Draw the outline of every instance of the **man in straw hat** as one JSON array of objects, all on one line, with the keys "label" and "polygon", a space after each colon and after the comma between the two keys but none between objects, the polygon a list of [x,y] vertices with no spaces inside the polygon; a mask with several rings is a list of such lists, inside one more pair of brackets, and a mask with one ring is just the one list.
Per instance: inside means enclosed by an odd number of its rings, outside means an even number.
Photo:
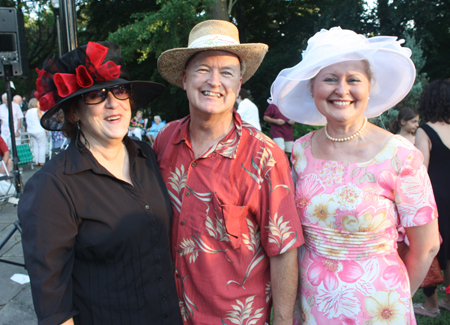
[{"label": "man in straw hat", "polygon": [[304,241],[298,215],[294,203],[292,181],[286,156],[273,141],[248,124],[243,124],[233,105],[243,83],[253,75],[262,61],[268,48],[265,44],[240,44],[237,28],[228,21],[210,20],[198,24],[191,30],[188,47],[169,50],[161,54],[158,60],[158,70],[167,81],[185,90],[189,101],[190,116],[170,123],[160,131],[154,145],[161,171],[170,195],[174,213],[171,237],[172,253],[176,269],[176,281],[182,316],[186,324],[239,324],[246,318],[248,324],[263,324],[269,322],[272,300],[274,308],[274,324],[291,324],[298,276],[297,249]]}]

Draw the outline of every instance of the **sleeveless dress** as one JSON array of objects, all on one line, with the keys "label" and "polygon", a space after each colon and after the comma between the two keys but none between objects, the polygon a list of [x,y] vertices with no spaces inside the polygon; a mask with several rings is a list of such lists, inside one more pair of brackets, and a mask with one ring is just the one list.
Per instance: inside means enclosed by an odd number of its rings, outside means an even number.
[{"label": "sleeveless dress", "polygon": [[313,132],[295,141],[292,156],[292,164],[297,177],[295,198],[304,231],[305,243],[299,251],[299,288],[294,315],[294,324],[314,325],[319,324],[399,325],[416,324],[411,300],[409,279],[406,268],[397,252],[398,226],[408,227],[424,225],[438,217],[432,189],[423,160],[423,155],[406,139],[398,135],[393,136],[376,156],[364,163],[349,163],[316,159],[311,155],[311,142]]},{"label": "sleeveless dress", "polygon": [[450,150],[443,142],[435,130],[426,124],[419,127],[424,130],[430,139],[432,144],[429,163],[428,172],[433,189],[438,210],[441,217],[438,219],[440,232],[443,240],[438,255],[437,255],[441,269],[446,269],[447,260],[450,260],[450,191],[448,187],[450,183]]}]

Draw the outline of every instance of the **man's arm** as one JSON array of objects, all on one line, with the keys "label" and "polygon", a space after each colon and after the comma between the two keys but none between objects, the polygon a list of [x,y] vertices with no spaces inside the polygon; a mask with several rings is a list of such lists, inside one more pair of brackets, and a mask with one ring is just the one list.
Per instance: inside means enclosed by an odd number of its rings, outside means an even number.
[{"label": "man's arm", "polygon": [[15,134],[16,137],[19,137],[21,133],[20,132],[22,124],[22,118],[19,118],[18,121],[17,130]]},{"label": "man's arm", "polygon": [[268,116],[264,116],[264,121],[265,121],[272,124],[282,125],[286,123],[283,119],[275,119]]},{"label": "man's arm", "polygon": [[289,324],[293,324],[293,316],[294,308],[298,287],[298,280],[299,276],[298,272],[297,248],[288,251],[280,255],[270,257],[270,266],[273,306],[273,312],[274,316],[273,321],[273,325]]}]

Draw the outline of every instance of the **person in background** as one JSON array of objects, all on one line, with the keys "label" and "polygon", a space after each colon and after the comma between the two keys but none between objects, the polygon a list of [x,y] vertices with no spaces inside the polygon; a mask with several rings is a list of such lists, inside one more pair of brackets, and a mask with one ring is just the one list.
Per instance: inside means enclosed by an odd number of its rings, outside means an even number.
[{"label": "person in background", "polygon": [[[26,111],[28,110],[28,102],[26,101],[26,97],[23,97],[21,101],[20,107],[22,111],[23,114],[26,115]],[[22,127],[24,132],[27,132],[27,124],[26,119],[23,119],[23,123]]]},{"label": "person in background", "polygon": [[0,164],[0,176],[4,176],[6,174],[11,172],[13,168],[13,164],[11,158],[10,152],[4,140],[0,136],[0,155],[6,167],[6,171],[3,165],[4,164]]},{"label": "person in background", "polygon": [[147,138],[152,146],[159,132],[166,124],[166,122],[161,120],[161,118],[159,115],[155,115],[157,116],[154,116],[154,122],[153,122],[151,127],[149,128],[147,134]]},{"label": "person in background", "polygon": [[294,138],[293,131],[293,126],[295,123],[295,121],[288,119],[282,115],[277,106],[271,103],[266,110],[264,114],[264,121],[270,123],[270,133],[271,137],[274,141],[286,154],[289,159],[292,151]]},{"label": "person in background", "polygon": [[390,127],[390,131],[395,134],[399,134],[414,144],[415,140],[416,131],[419,126],[419,118],[420,120],[419,114],[409,107],[405,107],[399,111],[397,118],[391,122]]},{"label": "person in background", "polygon": [[142,140],[142,134],[145,133],[145,129],[147,121],[147,119],[143,119],[143,114],[141,110],[137,110],[135,117],[131,119],[129,128],[130,132],[129,136],[133,136],[141,140]]},{"label": "person in background", "polygon": [[259,112],[257,107],[249,98],[250,95],[247,89],[242,89],[239,91],[239,95],[236,99],[236,103],[238,104],[237,112],[241,117],[242,120],[248,123],[260,131],[261,129],[259,118]]},{"label": "person in background", "polygon": [[[11,144],[9,122],[9,112],[7,104],[7,95],[5,92],[2,96],[2,105],[0,105],[1,134],[1,136],[7,144],[11,150]],[[19,105],[13,101],[12,103],[13,119],[16,140],[16,144],[22,144],[20,139],[21,135],[20,129],[21,131],[22,121],[24,116],[21,110]]]},{"label": "person in background", "polygon": [[90,42],[57,58],[54,54],[47,59],[38,74],[36,97],[45,113],[41,120],[42,126],[50,131],[62,131],[72,140],[68,149],[55,156],[28,180],[18,206],[18,215],[23,229],[22,238],[25,262],[30,279],[34,305],[39,324],[84,324],[157,324],[178,325],[182,323],[174,281],[169,239],[172,215],[168,193],[158,168],[155,153],[147,143],[131,140],[127,134],[133,110],[145,106],[162,93],[164,86],[157,83],[129,80],[129,75],[120,57],[120,46],[110,42]]},{"label": "person in background", "polygon": [[[329,30],[323,29],[310,38],[301,62],[295,66],[281,71],[271,87],[273,104],[277,105],[283,115],[299,123],[325,126],[295,141],[291,158],[296,182],[295,197],[304,232],[305,242],[299,254],[299,284],[294,324],[325,324],[330,325],[353,324],[416,324],[410,299],[423,280],[439,247],[439,237],[436,206],[421,152],[407,140],[368,122],[368,118],[377,116],[402,100],[409,92],[415,80],[415,67],[410,58],[412,51],[400,45],[404,42],[394,37],[383,36],[368,38],[349,30],[334,27]],[[399,258],[396,243],[399,225],[405,227],[410,246],[404,262]]]},{"label": "person in background", "polygon": [[[421,96],[419,107],[419,112],[422,118],[427,123],[422,125],[417,129],[416,136],[416,146],[424,154],[424,163],[428,170],[439,214],[439,228],[442,239],[439,252],[437,256],[440,266],[443,271],[446,286],[450,285],[450,192],[449,188],[450,180],[450,80],[437,80],[430,83]],[[450,294],[446,294],[445,298],[438,301],[436,286],[422,288],[425,295],[425,304],[416,304],[414,309],[417,314],[428,316],[433,318],[439,316],[439,307],[450,311]],[[430,241],[435,238],[429,238]]]},{"label": "person in background", "polygon": [[158,69],[163,78],[172,84],[185,90],[189,103],[190,116],[167,124],[159,133],[153,146],[158,158],[158,163],[171,198],[174,216],[171,239],[172,255],[176,270],[176,282],[182,315],[186,324],[241,324],[245,318],[247,323],[260,324],[269,323],[273,299],[273,325],[291,324],[297,284],[297,247],[303,243],[302,230],[295,207],[289,164],[284,154],[272,140],[242,120],[233,108],[241,87],[256,71],[269,48],[265,43],[240,44],[238,30],[234,24],[220,20],[206,20],[194,26],[190,33],[188,47],[167,50],[158,57]]},{"label": "person in background", "polygon": [[27,122],[28,128],[28,132],[33,142],[33,152],[36,166],[43,166],[45,162],[46,156],[46,151],[48,147],[47,136],[48,132],[41,126],[40,121],[43,113],[40,109],[39,101],[35,97],[29,101],[29,108],[25,115],[25,119]]}]

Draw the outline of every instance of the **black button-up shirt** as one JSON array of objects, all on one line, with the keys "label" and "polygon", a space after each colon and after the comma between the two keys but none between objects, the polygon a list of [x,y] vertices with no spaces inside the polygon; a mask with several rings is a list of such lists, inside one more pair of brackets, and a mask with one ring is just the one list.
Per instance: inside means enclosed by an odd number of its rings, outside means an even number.
[{"label": "black button-up shirt", "polygon": [[155,154],[148,144],[132,141],[126,137],[125,141],[129,156],[132,185],[116,178],[97,162],[88,149],[78,150],[72,142],[66,151],[56,156],[28,181],[18,207],[19,218],[23,228],[22,240],[26,265],[30,276],[34,304],[40,325],[59,324],[73,316],[75,324],[182,324],[176,292],[169,242],[169,236],[172,214],[168,193],[157,166]]}]

